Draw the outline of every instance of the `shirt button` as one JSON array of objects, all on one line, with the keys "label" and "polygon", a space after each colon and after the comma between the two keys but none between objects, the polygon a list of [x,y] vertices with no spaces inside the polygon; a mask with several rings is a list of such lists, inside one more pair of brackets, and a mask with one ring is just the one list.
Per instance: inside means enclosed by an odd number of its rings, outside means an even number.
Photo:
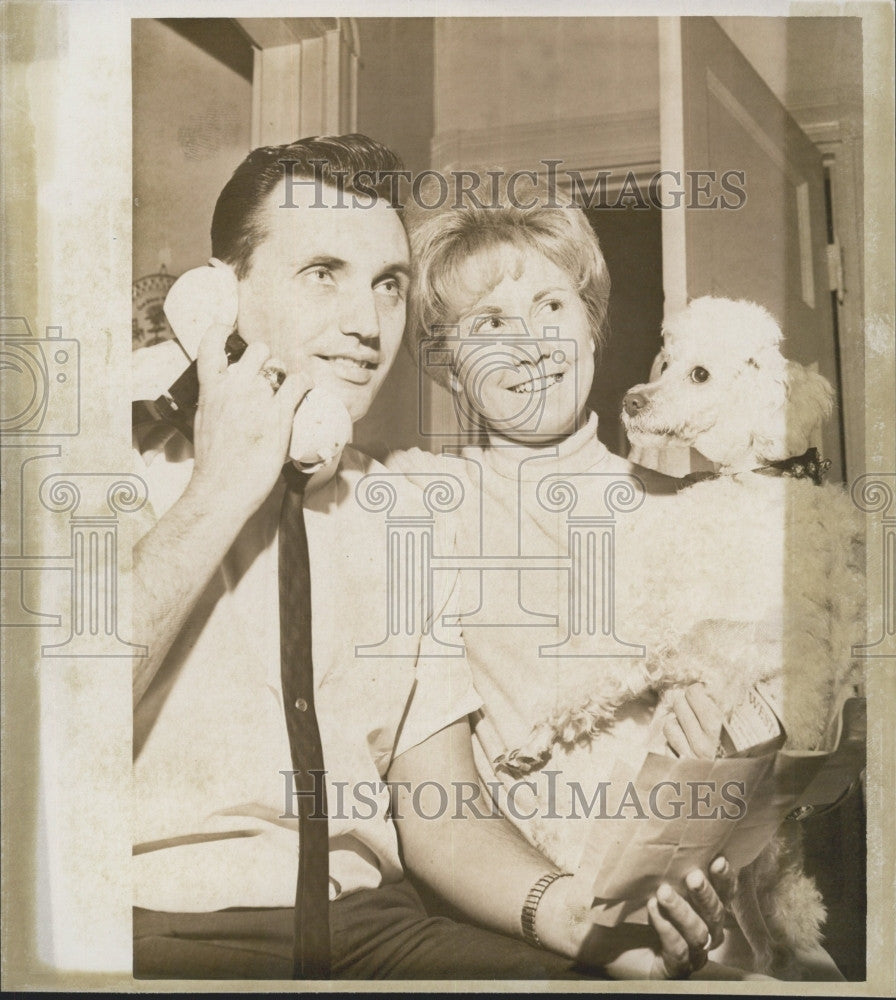
[{"label": "shirt button", "polygon": [[301,712],[307,711],[308,707],[308,702],[302,698],[298,698],[295,702],[295,708]]}]

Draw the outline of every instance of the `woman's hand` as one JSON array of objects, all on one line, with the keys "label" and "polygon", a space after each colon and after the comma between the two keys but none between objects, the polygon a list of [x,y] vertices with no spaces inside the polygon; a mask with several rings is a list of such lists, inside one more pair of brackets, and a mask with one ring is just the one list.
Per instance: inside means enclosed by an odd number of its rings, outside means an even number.
[{"label": "woman's hand", "polygon": [[714,859],[707,876],[699,870],[690,871],[686,879],[687,899],[669,886],[661,886],[647,904],[649,924],[622,924],[609,928],[591,923],[589,915],[590,901],[583,902],[583,886],[580,879],[561,879],[554,883],[545,894],[539,909],[539,934],[548,938],[548,926],[559,927],[577,922],[580,927],[580,943],[575,954],[581,963],[605,969],[612,977],[620,979],[656,979],[685,978],[706,966],[709,952],[720,945],[724,938],[725,906],[733,894],[734,876],[725,858]]},{"label": "woman's hand", "polygon": [[702,683],[695,683],[684,689],[675,689],[671,694],[672,716],[666,721],[663,731],[669,746],[677,756],[714,759],[718,754],[721,732],[724,719],[720,709],[710,696]]},{"label": "woman's hand", "polygon": [[[647,902],[648,918],[659,939],[661,949],[655,960],[652,978],[684,978],[699,970],[706,964],[710,952],[721,945],[724,939],[725,908],[720,895],[702,872],[693,869],[686,878],[689,902],[667,885],[661,885],[654,896]],[[726,884],[723,893],[727,899],[729,866],[722,858],[716,860],[719,870],[714,873]]]},{"label": "woman's hand", "polygon": [[710,952],[721,945],[724,939],[725,908],[734,892],[734,874],[724,857],[717,857],[710,866],[708,877],[698,869],[690,871],[685,879],[688,895],[687,900],[667,885],[661,885],[647,904],[649,920],[659,939],[659,948],[654,957],[650,978],[685,978],[705,967]]}]

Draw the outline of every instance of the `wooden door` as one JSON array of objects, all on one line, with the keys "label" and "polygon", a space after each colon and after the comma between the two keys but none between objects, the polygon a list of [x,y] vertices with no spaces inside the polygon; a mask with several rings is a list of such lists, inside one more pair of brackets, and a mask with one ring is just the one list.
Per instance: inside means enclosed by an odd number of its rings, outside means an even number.
[{"label": "wooden door", "polygon": [[[660,19],[661,83],[661,166],[680,175],[684,195],[680,209],[663,212],[663,260],[666,315],[682,307],[688,299],[708,294],[753,300],[765,306],[779,321],[785,334],[784,353],[789,359],[816,366],[835,388],[839,387],[837,349],[826,259],[827,229],[822,155],[712,17]],[[824,456],[832,460],[831,479],[843,478],[842,420],[839,405],[819,441]],[[730,187],[742,189],[742,196],[725,192],[720,179],[729,170],[743,174],[729,177]],[[721,208],[721,198],[737,207]],[[693,171],[708,172],[695,180]]]}]

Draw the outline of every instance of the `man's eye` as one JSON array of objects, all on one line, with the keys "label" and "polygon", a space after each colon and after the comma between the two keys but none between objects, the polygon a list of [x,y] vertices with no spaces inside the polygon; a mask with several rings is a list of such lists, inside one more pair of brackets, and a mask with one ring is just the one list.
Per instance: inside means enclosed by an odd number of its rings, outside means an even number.
[{"label": "man's eye", "polygon": [[304,269],[300,274],[307,278],[314,284],[328,284],[332,282],[333,278],[332,271],[327,267],[323,265],[313,265]]},{"label": "man's eye", "polygon": [[710,374],[705,368],[698,366],[691,371],[689,376],[692,381],[699,384],[705,383],[710,378]]},{"label": "man's eye", "polygon": [[388,278],[378,283],[375,289],[391,297],[395,297],[401,294],[402,288],[400,282],[394,278]]}]

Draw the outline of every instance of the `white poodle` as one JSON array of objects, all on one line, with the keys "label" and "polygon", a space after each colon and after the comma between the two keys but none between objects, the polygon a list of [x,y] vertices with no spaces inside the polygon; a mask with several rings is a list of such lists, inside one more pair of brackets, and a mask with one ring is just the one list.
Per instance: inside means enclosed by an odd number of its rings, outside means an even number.
[{"label": "white poodle", "polygon": [[[671,498],[650,498],[636,514],[620,519],[617,535],[616,578],[617,621],[621,638],[647,646],[645,660],[601,660],[596,664],[593,689],[543,708],[529,741],[497,763],[520,776],[611,728],[620,709],[633,699],[658,696],[664,712],[666,691],[701,680],[728,719],[757,685],[781,722],[789,749],[829,749],[844,698],[856,693],[862,677],[851,647],[862,639],[864,626],[863,519],[840,487],[819,485],[826,465],[809,446],[832,409],[833,392],[825,379],[781,355],[782,331],[766,309],[749,302],[707,297],[696,300],[665,325],[662,370],[656,381],[633,387],[625,397],[623,419],[631,442],[647,446],[673,441],[694,447],[719,466],[719,475],[690,485]],[[754,951],[756,969],[789,978],[800,978],[800,960],[818,947],[825,910],[814,884],[802,874],[797,837],[781,836],[742,873],[735,911]]]},{"label": "white poodle", "polygon": [[[653,665],[678,659],[711,661],[694,668],[729,713],[752,685],[761,680],[775,689],[772,698],[793,749],[820,749],[830,737],[842,696],[859,681],[859,666],[850,649],[859,639],[862,620],[862,519],[841,487],[819,487],[827,465],[810,446],[833,409],[833,393],[826,379],[781,355],[782,332],[768,311],[755,303],[704,296],[665,324],[661,371],[657,381],[632,388],[625,396],[623,420],[632,443],[656,445],[659,438],[689,445],[717,464],[720,473],[680,493],[671,509],[658,511],[655,504],[636,527],[665,549],[652,575],[656,591],[682,586],[678,601],[669,592],[658,598],[662,632]],[[637,569],[643,586],[643,562]]]},{"label": "white poodle", "polygon": [[634,386],[624,397],[623,419],[631,444],[655,446],[671,441],[693,447],[719,466],[719,471],[725,475],[766,468],[779,461],[801,456],[832,410],[834,395],[829,383],[820,375],[784,358],[779,347],[784,336],[775,320],[763,307],[751,302],[703,296],[665,324],[660,376],[655,382]]}]

